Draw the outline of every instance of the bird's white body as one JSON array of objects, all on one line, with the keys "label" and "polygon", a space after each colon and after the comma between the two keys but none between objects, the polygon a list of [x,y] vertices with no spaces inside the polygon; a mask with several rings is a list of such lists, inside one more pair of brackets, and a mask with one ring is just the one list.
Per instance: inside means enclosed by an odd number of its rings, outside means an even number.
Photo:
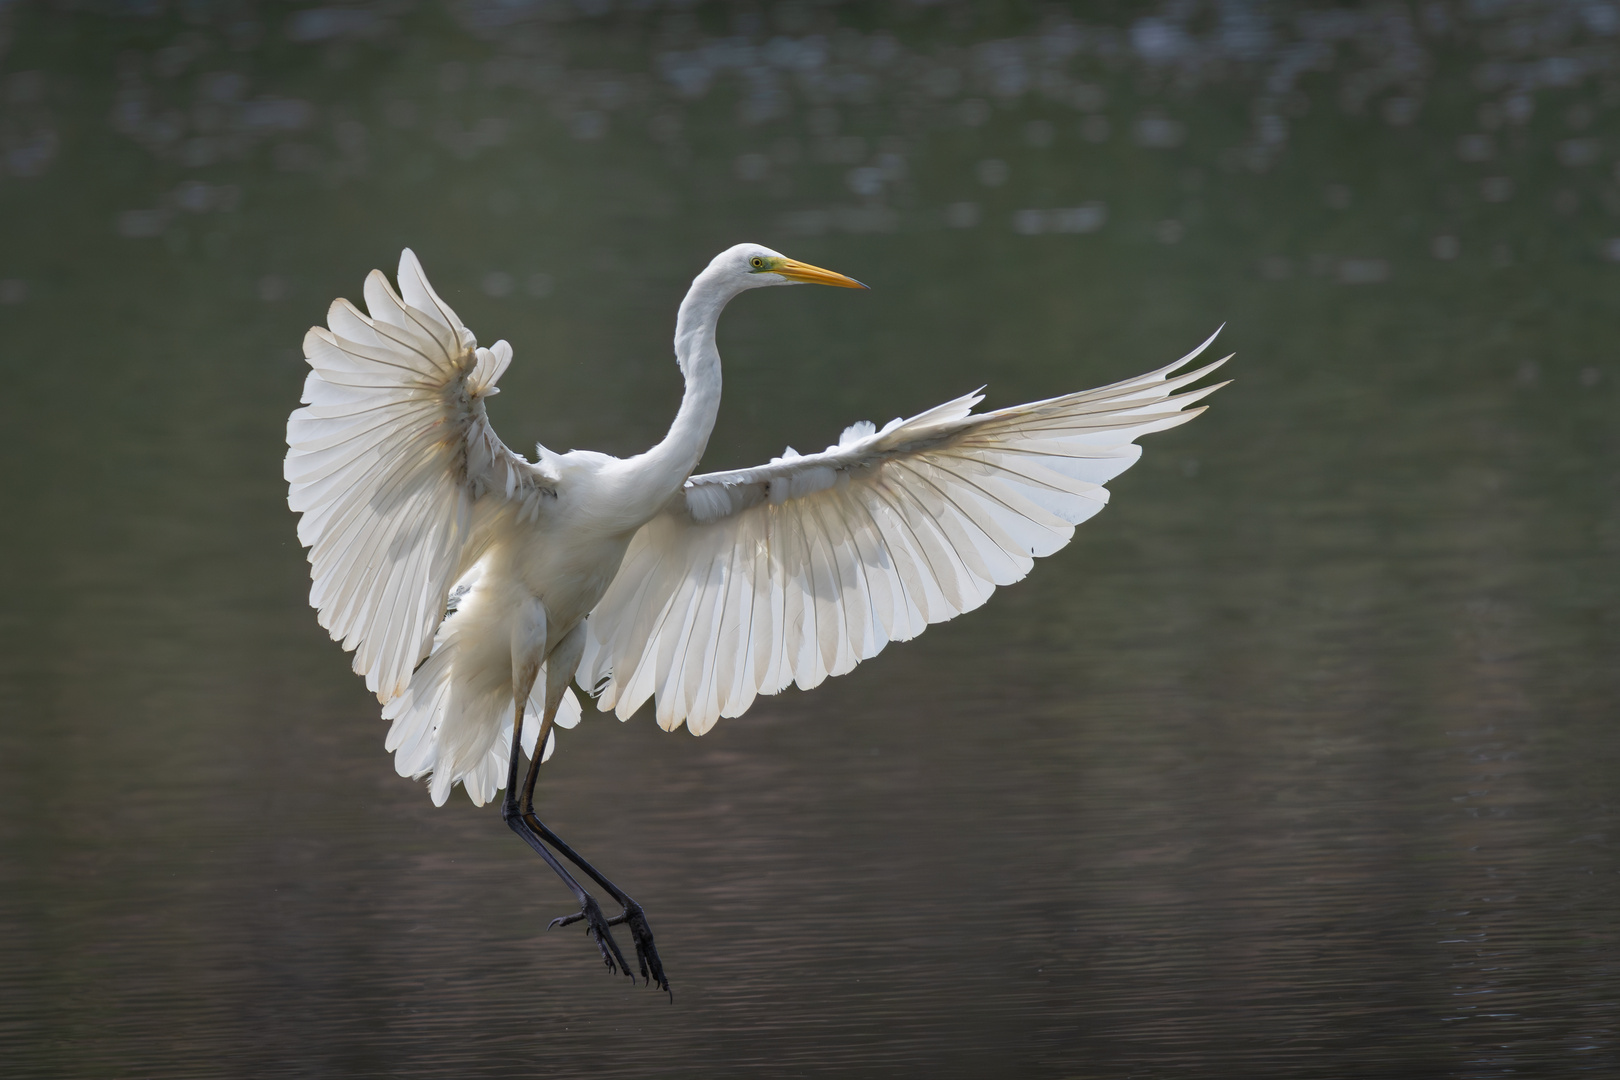
[{"label": "bird's white body", "polygon": [[505,341],[484,350],[431,288],[409,250],[401,258],[398,295],[375,270],[365,286],[369,318],[341,300],[305,341],[311,367],[302,407],[289,420],[286,474],[313,570],[312,603],[382,702],[400,774],[432,777],[432,798],[441,804],[458,781],[480,805],[504,784],[520,698],[526,750],[544,730],[579,722],[574,677],[624,720],[651,696],[662,727],[688,726],[697,734],[793,682],[806,689],[934,623],[971,609],[1054,550],[1107,501],[1105,482],[1137,460],[1135,437],[1185,422],[1202,409],[1181,411],[1216,386],[1171,396],[1215,366],[1171,377],[1203,348],[1165,368],[1105,388],[977,415],[975,394],[883,428],[857,423],[821,455],[787,454],[758,469],[693,476],[717,417],[722,383],[714,330],[727,301],[751,287],[799,282],[858,285],[755,245],[739,245],[720,254],[694,282],[678,316],[674,347],[687,389],[667,438],[635,458],[540,449],[536,463],[512,454],[491,431],[482,405],[512,357]]},{"label": "bird's white body", "polygon": [[[689,391],[668,437],[646,453],[626,460],[584,449],[557,455],[540,449],[553,481],[544,512],[526,517],[499,491],[485,491],[475,502],[475,548],[483,550],[483,566],[476,592],[491,612],[509,613],[530,596],[545,606],[548,623],[547,655],[589,615],[612,581],[634,534],[660,511],[696,468],[718,413],[722,377],[715,342],[717,320],[729,295],[713,278],[721,277],[712,265],[707,277],[700,277],[678,318],[677,350],[687,371]],[[480,632],[478,649],[492,654],[506,649],[509,633],[493,615],[488,630]]]},{"label": "bird's white body", "polygon": [[[557,457],[557,498],[534,520],[521,520],[498,495],[484,495],[474,513],[488,510],[488,536],[477,593],[492,594],[488,602],[508,611],[529,596],[541,602],[547,611],[549,636],[546,654],[586,618],[608,587],[636,530],[658,510],[658,504],[635,491],[626,461],[589,451],[574,451]],[[506,651],[508,635],[502,632],[490,647]]]}]

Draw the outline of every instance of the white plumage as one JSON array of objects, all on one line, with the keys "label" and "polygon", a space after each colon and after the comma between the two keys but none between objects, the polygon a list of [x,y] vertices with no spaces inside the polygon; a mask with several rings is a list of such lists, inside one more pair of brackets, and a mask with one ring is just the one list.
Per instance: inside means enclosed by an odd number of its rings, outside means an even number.
[{"label": "white plumage", "polygon": [[[413,252],[404,251],[398,271],[403,300],[377,270],[364,283],[369,318],[344,299],[331,304],[327,328],[311,328],[304,349],[311,367],[300,408],[289,417],[285,469],[291,509],[302,513],[298,531],[312,566],[311,604],[334,639],[355,652],[354,668],[385,705],[384,718],[394,720],[387,741],[402,776],[434,775],[433,798],[441,806],[455,782],[462,782],[475,803],[483,804],[499,789],[510,746],[513,702],[507,627],[498,624],[501,606],[479,587],[479,544],[470,544],[480,503],[499,504],[502,518],[533,521],[558,476],[511,453],[489,427],[483,403],[510,362],[512,349],[504,340],[485,350],[429,285]],[[556,721],[567,728],[577,723],[581,709],[569,692]],[[538,730],[538,710],[530,701],[523,748],[531,753]],[[446,619],[446,599],[459,578],[465,591],[452,617]],[[486,640],[498,638],[500,647],[491,655]]]},{"label": "white plumage", "polygon": [[403,252],[398,273],[403,301],[378,270],[367,278],[364,291],[370,318],[342,299],[331,304],[328,329],[312,328],[304,338],[305,355],[311,366],[300,408],[289,417],[285,469],[291,509],[302,513],[298,532],[312,566],[311,602],[335,640],[355,651],[354,668],[385,703],[402,692],[442,617],[449,586],[460,573],[475,500],[495,490],[507,501],[518,495],[523,510],[538,510],[539,495],[555,478],[507,450],[489,426],[483,403],[510,362],[512,349],[504,340],[485,350],[429,285],[412,251]]},{"label": "white plumage", "polygon": [[822,454],[785,456],[764,467],[691,477],[683,498],[637,532],[614,583],[593,612],[579,682],[600,689],[599,704],[625,720],[653,695],[660,726],[704,734],[720,716],[740,716],[759,694],[774,694],[793,683],[806,690],[936,623],[980,606],[996,588],[1023,579],[1035,560],[1067,545],[1076,527],[1107,503],[1105,483],[1138,460],[1135,437],[1186,422],[1197,413],[1180,410],[1218,387],[1170,396],[1218,365],[1168,378],[1198,352],[1162,370],[1101,389],[978,415],[969,412],[983,395],[968,395],[877,431],[869,422],[855,425]]},{"label": "white plumage", "polygon": [[301,407],[289,418],[286,478],[312,568],[311,604],[383,703],[399,773],[432,779],[431,794],[441,805],[458,781],[480,805],[502,787],[521,698],[524,750],[580,718],[572,677],[625,720],[652,697],[659,725],[699,733],[793,683],[806,690],[936,623],[971,610],[1062,546],[1109,498],[1105,484],[1138,460],[1138,437],[1187,422],[1215,386],[1185,390],[1224,361],[1178,375],[1210,342],[1171,365],[1106,387],[976,415],[976,392],[880,429],[861,421],[821,454],[784,456],[757,468],[693,476],[717,413],[721,379],[714,327],[727,301],[750,287],[798,282],[859,285],[754,244],[724,251],[694,282],[677,319],[676,351],[688,388],[669,436],[645,454],[623,460],[581,450],[559,455],[540,447],[536,464],[509,451],[490,428],[483,405],[513,355],[504,340],[485,350],[432,289],[409,249],[400,257],[399,294],[374,270],[364,286],[369,317],[341,299],[304,341],[310,372]]}]

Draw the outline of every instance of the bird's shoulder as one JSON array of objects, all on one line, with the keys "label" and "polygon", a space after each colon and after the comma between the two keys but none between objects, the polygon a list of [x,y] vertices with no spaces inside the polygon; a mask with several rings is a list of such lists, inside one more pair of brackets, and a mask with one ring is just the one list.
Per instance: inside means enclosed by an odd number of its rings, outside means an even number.
[{"label": "bird's shoulder", "polygon": [[555,471],[564,482],[590,479],[613,473],[624,464],[621,458],[597,451],[574,449],[562,454],[557,454],[539,445],[537,452],[541,465]]}]

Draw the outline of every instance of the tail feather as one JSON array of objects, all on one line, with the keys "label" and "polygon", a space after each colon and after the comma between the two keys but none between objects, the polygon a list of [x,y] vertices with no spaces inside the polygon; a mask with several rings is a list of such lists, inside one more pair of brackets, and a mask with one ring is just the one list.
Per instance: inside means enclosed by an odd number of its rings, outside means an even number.
[{"label": "tail feather", "polygon": [[[397,773],[417,779],[431,777],[430,793],[435,805],[443,805],[458,782],[475,805],[485,805],[504,787],[511,749],[514,707],[509,672],[504,680],[496,680],[463,649],[454,614],[442,627],[428,659],[417,669],[405,691],[386,705],[381,716],[392,722],[384,747],[394,753]],[[542,716],[543,700],[533,693],[524,705],[523,752],[532,757]],[[573,728],[579,723],[583,710],[571,687],[564,692],[555,719],[556,727]],[[554,729],[547,742],[542,760],[549,759],[557,743]],[[545,686],[544,667],[535,688]]]}]

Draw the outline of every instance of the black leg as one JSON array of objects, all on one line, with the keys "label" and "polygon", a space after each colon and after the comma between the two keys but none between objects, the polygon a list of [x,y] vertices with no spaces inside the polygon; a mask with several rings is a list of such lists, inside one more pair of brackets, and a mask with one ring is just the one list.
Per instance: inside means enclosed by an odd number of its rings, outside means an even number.
[{"label": "black leg", "polygon": [[[624,924],[628,926],[632,935],[643,980],[673,996],[653,940],[653,936],[642,908],[637,902],[588,863],[538,818],[534,810],[533,795],[545,742],[537,740],[536,747],[524,785],[521,810],[521,820],[537,837],[543,839],[605,890],[622,908],[621,914],[605,921],[602,932],[609,926]],[[592,899],[580,889],[578,894],[584,897],[580,911],[553,921],[552,926],[567,925],[585,919],[593,932],[601,911]],[[544,725],[539,740],[545,739],[549,725]],[[629,975],[629,970],[621,957],[619,963]],[[515,757],[511,779],[515,782]],[[512,787],[509,783],[507,796],[510,800]]]},{"label": "black leg", "polygon": [[[570,917],[568,921],[587,920],[588,932],[595,942],[608,969],[614,973],[620,971],[633,978],[630,968],[610,932],[611,921],[606,918],[594,898],[587,892],[546,847],[539,835],[526,818],[533,818],[532,812],[526,815],[520,812],[515,790],[517,769],[521,753],[521,730],[522,716],[520,711],[516,721],[507,783],[501,809],[503,819],[546,863],[559,877],[575,896],[582,908],[578,915]],[[532,779],[535,769],[530,769],[531,779],[525,787],[526,802],[532,789]],[[536,746],[536,763],[543,752],[543,743]],[[642,966],[645,974],[646,962]]]}]

